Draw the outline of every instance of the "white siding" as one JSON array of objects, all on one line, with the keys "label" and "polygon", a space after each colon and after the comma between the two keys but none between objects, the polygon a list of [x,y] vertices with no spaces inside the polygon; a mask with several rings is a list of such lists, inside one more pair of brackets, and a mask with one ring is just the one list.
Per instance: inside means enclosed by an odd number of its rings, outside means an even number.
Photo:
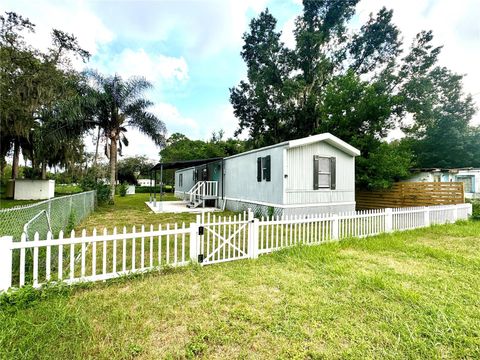
[{"label": "white siding", "polygon": [[[194,173],[194,169],[193,167],[191,168],[184,169],[175,171],[175,191],[178,192],[188,192],[194,185],[193,175]],[[179,178],[180,174],[183,174],[183,184],[181,187],[179,184]]]},{"label": "white siding", "polygon": [[[286,188],[286,197],[285,204],[336,203],[355,202],[355,162],[354,157],[324,142],[319,142],[304,146],[293,148],[287,150],[286,173],[288,175],[285,186]],[[330,157],[336,157],[336,190],[324,189],[313,190],[313,159],[315,155]]]},{"label": "white siding", "polygon": [[[249,200],[269,203],[280,204],[283,202],[283,193],[282,189],[283,175],[283,148],[282,146],[248,153],[230,158],[225,158],[225,172],[224,179],[225,197],[228,199]],[[266,156],[271,155],[271,181],[268,182],[264,180],[257,182],[257,158]]]}]

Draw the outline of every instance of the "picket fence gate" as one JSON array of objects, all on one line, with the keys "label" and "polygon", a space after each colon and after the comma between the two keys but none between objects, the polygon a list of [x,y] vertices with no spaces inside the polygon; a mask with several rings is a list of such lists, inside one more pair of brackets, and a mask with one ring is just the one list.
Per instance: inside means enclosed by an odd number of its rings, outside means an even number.
[{"label": "picket fence gate", "polygon": [[280,216],[256,218],[251,210],[232,216],[226,217],[208,213],[197,216],[195,223],[167,226],[133,228],[128,233],[125,226],[120,232],[115,227],[110,234],[106,229],[98,235],[95,228],[90,235],[84,229],[79,237],[73,230],[67,238],[61,230],[56,239],[49,231],[45,239],[40,239],[39,234],[35,234],[33,241],[27,241],[27,235],[23,234],[20,241],[14,242],[12,236],[0,237],[0,292],[28,284],[38,287],[48,282],[59,282],[72,283],[86,281],[99,281],[161,268],[183,266],[191,262],[197,262],[204,265],[249,258],[256,259],[259,255],[297,245],[314,245],[347,238],[371,236],[386,232],[407,230],[468,219],[472,211],[471,203],[454,205],[370,210],[335,214]]}]

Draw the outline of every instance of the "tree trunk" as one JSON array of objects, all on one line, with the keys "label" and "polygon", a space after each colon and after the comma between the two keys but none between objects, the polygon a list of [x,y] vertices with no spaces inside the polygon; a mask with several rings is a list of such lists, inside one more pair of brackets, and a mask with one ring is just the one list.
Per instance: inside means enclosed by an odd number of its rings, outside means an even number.
[{"label": "tree trunk", "polygon": [[14,179],[15,180],[18,176],[19,166],[19,162],[20,146],[18,138],[15,138],[14,143],[13,163],[12,164],[12,179]]},{"label": "tree trunk", "polygon": [[117,140],[114,138],[109,140],[111,141],[110,145],[110,204],[114,204],[115,189],[116,181],[116,177],[117,155]]},{"label": "tree trunk", "polygon": [[45,161],[43,161],[41,167],[41,178],[42,180],[46,180],[47,178],[47,165]]},{"label": "tree trunk", "polygon": [[97,140],[95,154],[93,163],[94,167],[96,167],[98,158],[98,154],[100,138],[100,134],[101,130],[100,126],[98,127]]}]

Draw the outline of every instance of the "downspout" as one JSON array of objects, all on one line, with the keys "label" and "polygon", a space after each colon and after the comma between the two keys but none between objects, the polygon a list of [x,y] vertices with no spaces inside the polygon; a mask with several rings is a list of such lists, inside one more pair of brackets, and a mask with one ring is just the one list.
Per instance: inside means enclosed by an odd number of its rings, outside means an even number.
[{"label": "downspout", "polygon": [[223,179],[225,179],[224,174],[225,169],[224,167],[225,161],[226,160],[222,159],[222,200],[224,200],[224,184],[225,180]]}]

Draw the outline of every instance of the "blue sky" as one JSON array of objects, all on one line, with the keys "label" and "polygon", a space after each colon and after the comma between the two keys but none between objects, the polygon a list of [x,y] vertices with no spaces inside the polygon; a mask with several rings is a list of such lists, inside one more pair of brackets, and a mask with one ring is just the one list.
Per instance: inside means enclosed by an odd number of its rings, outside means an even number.
[{"label": "blue sky", "polygon": [[[180,131],[193,139],[208,139],[212,132],[223,129],[230,137],[238,125],[229,102],[229,89],[246,76],[246,69],[240,56],[242,44],[242,35],[248,28],[249,21],[267,6],[278,20],[278,28],[283,31],[282,38],[287,45],[293,47],[294,41],[292,32],[295,18],[302,10],[299,0],[253,0],[125,1],[49,1],[5,0],[0,7],[1,11],[15,11],[30,18],[37,26],[36,34],[27,38],[39,47],[46,48],[49,42],[49,33],[53,27],[74,33],[78,38],[81,45],[94,55],[86,67],[95,68],[105,73],[118,73],[123,76],[143,75],[156,86],[148,95],[156,103],[152,110],[166,123],[169,134]],[[480,28],[475,14],[480,14],[480,2],[473,0],[452,1],[448,0],[362,0],[352,27],[358,27],[367,19],[370,12],[375,12],[383,5],[394,9],[394,19],[404,34],[404,42],[408,44],[416,32],[423,29],[433,29],[439,44],[445,45],[441,61],[455,71],[469,74],[465,82],[467,91],[480,94],[480,71],[477,65],[480,58]],[[135,131],[131,131],[129,135],[131,142],[126,155],[145,154],[154,159],[159,151],[153,143]],[[90,149],[92,140],[87,138],[86,142]],[[74,63],[79,68],[85,65]]]}]

